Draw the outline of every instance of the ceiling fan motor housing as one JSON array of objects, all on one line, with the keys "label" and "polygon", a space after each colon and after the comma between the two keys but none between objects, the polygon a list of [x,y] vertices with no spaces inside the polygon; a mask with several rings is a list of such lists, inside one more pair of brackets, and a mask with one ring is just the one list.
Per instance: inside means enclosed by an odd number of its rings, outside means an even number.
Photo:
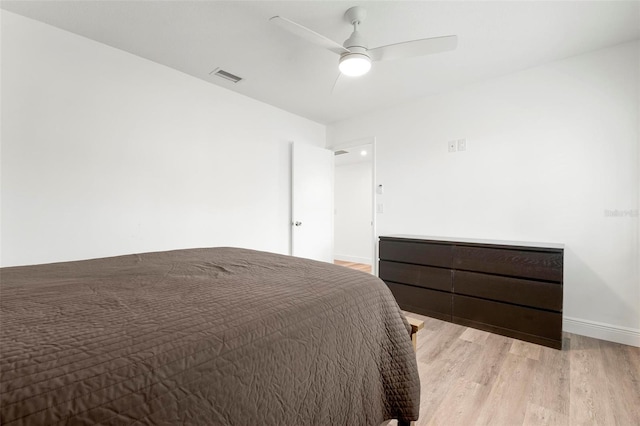
[{"label": "ceiling fan motor housing", "polygon": [[368,48],[367,44],[365,40],[356,29],[346,41],[342,44],[345,48],[353,52],[356,52],[353,49],[359,48],[366,52]]}]

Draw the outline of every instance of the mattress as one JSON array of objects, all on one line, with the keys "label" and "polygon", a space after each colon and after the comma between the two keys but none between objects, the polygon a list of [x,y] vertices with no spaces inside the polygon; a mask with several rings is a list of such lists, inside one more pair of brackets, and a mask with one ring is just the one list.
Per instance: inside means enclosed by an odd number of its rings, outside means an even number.
[{"label": "mattress", "polygon": [[410,328],[386,285],[375,276],[335,265],[271,253],[235,248],[208,248],[149,253],[80,261],[0,269],[0,423],[4,425],[152,424],[163,425],[377,425],[387,419],[417,420],[420,384],[410,337]]}]

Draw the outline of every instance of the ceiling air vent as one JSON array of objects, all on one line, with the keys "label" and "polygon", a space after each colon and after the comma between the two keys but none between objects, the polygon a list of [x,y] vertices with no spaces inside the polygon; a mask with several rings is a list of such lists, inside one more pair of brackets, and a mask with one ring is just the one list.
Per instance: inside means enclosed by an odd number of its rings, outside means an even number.
[{"label": "ceiling air vent", "polygon": [[341,150],[337,150],[339,151],[335,151],[334,154],[336,156],[344,154],[347,154],[348,152],[349,151]]},{"label": "ceiling air vent", "polygon": [[223,70],[219,68],[216,68],[209,74],[214,75],[223,78],[230,81],[234,83],[237,83],[242,80],[242,78]]}]

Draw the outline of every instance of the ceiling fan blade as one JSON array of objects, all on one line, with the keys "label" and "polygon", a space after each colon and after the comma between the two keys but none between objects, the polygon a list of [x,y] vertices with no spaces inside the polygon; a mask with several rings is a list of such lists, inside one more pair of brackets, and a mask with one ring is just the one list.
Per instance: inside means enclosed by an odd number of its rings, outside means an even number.
[{"label": "ceiling fan blade", "polygon": [[281,16],[274,16],[269,20],[282,28],[314,44],[318,45],[338,54],[349,53],[349,50],[336,42],[312,30]]},{"label": "ceiling fan blade", "polygon": [[421,56],[453,50],[457,47],[457,36],[451,35],[416,40],[378,47],[367,51],[370,57],[374,61],[389,60]]},{"label": "ceiling fan blade", "polygon": [[343,74],[339,72],[334,83],[331,90],[331,94],[332,96],[337,85],[341,75]]}]

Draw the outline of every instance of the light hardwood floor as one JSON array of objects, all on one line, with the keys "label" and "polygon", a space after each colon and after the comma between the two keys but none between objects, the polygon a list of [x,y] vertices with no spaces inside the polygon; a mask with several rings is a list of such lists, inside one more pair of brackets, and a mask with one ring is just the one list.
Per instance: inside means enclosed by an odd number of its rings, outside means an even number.
[{"label": "light hardwood floor", "polygon": [[359,263],[343,261],[338,260],[334,260],[334,264],[344,266],[369,273],[371,273],[371,265]]},{"label": "light hardwood floor", "polygon": [[425,321],[425,326],[417,335],[417,358],[421,383],[421,400],[420,417],[416,425],[442,425],[446,426],[469,425],[640,425],[640,348],[608,342],[565,332],[562,352],[557,350],[407,312],[407,315]]}]

